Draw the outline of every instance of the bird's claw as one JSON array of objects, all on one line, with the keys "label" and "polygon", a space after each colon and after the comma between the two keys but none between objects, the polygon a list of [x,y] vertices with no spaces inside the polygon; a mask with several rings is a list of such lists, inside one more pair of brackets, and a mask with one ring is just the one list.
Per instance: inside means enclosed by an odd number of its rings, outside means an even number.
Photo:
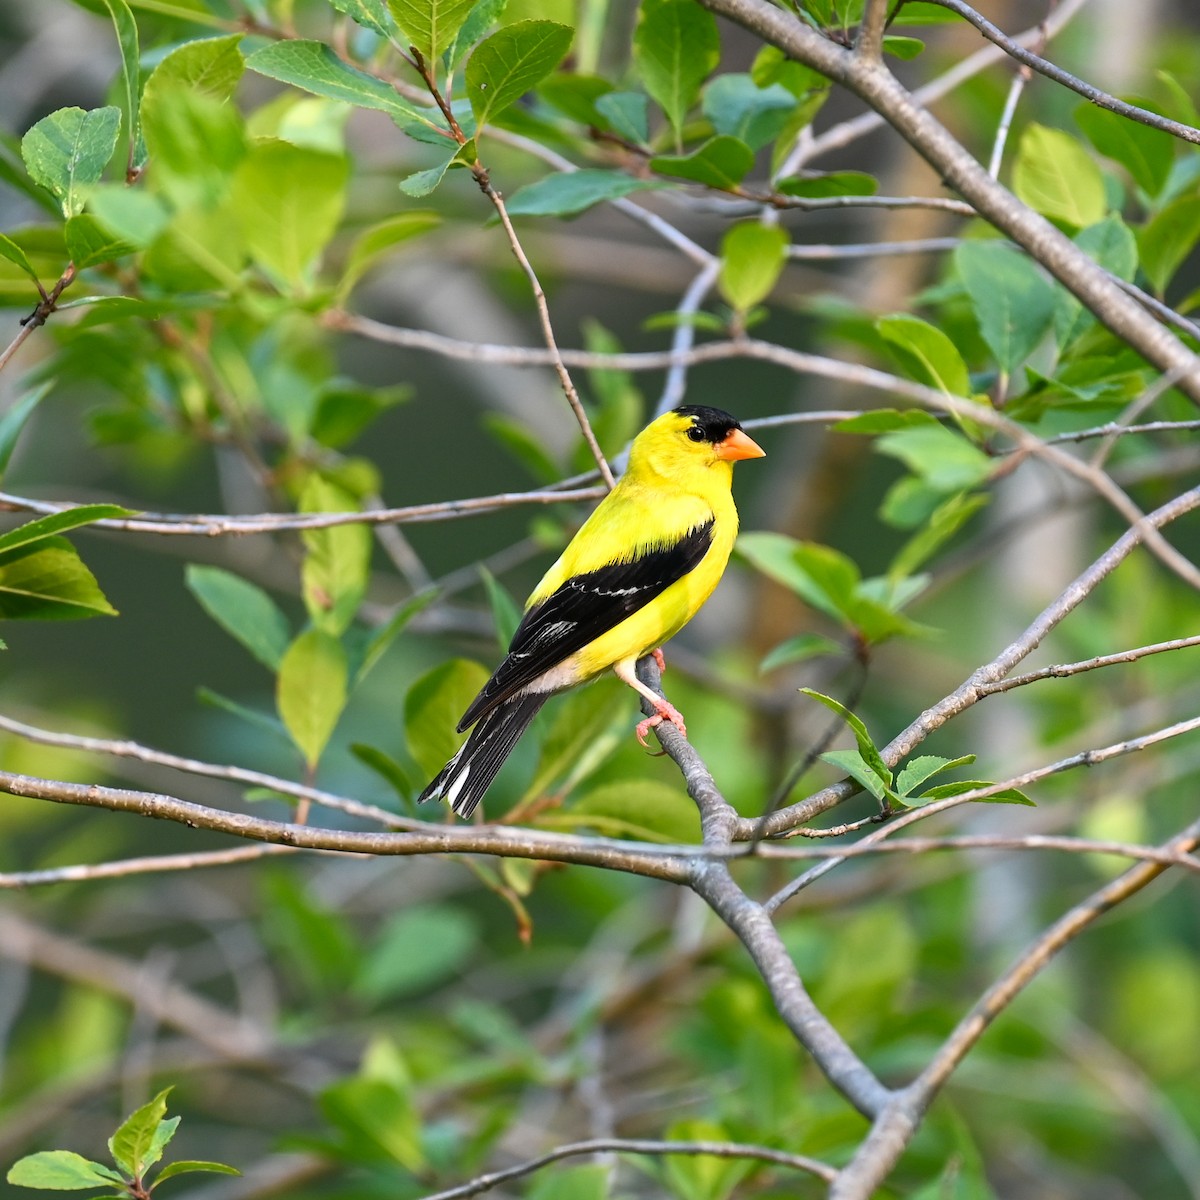
[{"label": "bird's claw", "polygon": [[661,648],[655,648],[652,652],[652,656],[657,664],[660,674],[665,674],[667,669],[663,652]]},{"label": "bird's claw", "polygon": [[645,738],[650,729],[657,727],[665,720],[670,721],[686,738],[686,727],[682,715],[669,702],[659,699],[654,702],[657,710],[653,716],[646,718],[639,722],[636,728],[636,735],[639,742],[645,749],[651,749]]}]

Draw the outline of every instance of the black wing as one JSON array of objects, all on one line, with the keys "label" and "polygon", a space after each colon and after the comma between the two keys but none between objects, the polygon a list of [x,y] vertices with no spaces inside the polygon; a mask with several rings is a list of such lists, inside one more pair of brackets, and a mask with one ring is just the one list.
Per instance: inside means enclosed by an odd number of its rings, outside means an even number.
[{"label": "black wing", "polygon": [[457,728],[461,733],[494,707],[649,603],[700,563],[712,543],[713,519],[691,529],[674,545],[649,550],[629,560],[617,562],[572,578],[525,614],[510,643],[508,655],[466,711]]}]

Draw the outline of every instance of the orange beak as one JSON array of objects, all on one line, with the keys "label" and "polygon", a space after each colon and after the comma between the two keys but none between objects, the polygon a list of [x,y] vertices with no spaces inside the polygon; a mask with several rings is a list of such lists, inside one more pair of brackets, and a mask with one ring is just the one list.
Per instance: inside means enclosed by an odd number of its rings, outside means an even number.
[{"label": "orange beak", "polygon": [[715,453],[718,458],[731,461],[761,457],[765,456],[765,452],[743,431],[739,429],[732,429],[723,440],[715,446]]}]

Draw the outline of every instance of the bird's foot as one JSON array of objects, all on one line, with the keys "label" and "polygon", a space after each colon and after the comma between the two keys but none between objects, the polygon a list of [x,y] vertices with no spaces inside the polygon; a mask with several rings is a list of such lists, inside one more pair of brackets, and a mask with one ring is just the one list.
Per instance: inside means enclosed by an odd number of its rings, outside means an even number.
[{"label": "bird's foot", "polygon": [[651,652],[661,674],[665,674],[667,669],[663,652],[661,648],[656,648]]},{"label": "bird's foot", "polygon": [[645,749],[651,749],[645,738],[650,729],[657,727],[665,720],[670,721],[679,731],[682,735],[686,736],[686,727],[682,716],[676,708],[663,698],[656,698],[654,702],[657,711],[654,715],[639,722],[636,728],[636,735],[639,742]]}]

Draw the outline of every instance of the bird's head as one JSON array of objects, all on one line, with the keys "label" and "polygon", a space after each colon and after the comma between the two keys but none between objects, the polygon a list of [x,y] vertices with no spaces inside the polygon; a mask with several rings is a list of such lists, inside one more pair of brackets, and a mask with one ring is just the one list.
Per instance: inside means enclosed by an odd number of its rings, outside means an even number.
[{"label": "bird's head", "polygon": [[649,424],[636,438],[631,449],[631,466],[640,461],[652,470],[668,475],[707,466],[722,466],[727,472],[733,461],[764,456],[764,451],[744,432],[736,419],[725,411],[707,406],[684,405],[664,414]]}]

